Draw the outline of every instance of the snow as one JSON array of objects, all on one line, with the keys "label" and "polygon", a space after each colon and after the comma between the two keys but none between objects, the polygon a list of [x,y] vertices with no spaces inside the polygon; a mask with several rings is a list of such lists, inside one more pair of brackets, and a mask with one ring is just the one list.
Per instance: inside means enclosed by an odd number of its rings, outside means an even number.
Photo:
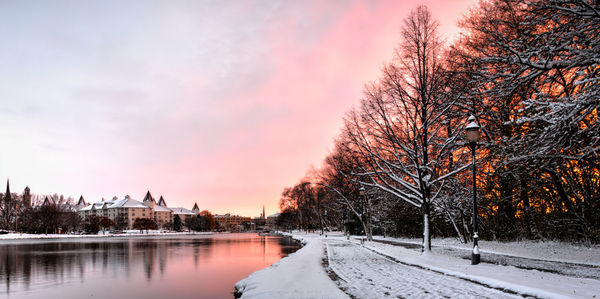
[{"label": "snow", "polygon": [[139,201],[133,199],[127,196],[122,199],[113,198],[112,200],[96,202],[82,208],[78,211],[85,211],[95,209],[118,208],[147,208],[149,207]]},{"label": "snow", "polygon": [[465,280],[459,277],[446,275],[433,271],[396,262],[395,260],[384,256],[373,251],[367,250],[359,244],[336,240],[329,240],[327,246],[332,268],[341,277],[340,286],[355,298],[413,298],[422,296],[452,298],[515,298],[514,294],[509,293]]},{"label": "snow", "polygon": [[[558,242],[500,242],[480,241],[482,260],[489,259],[490,254],[519,257],[519,263],[530,263],[532,269],[540,261],[551,264],[572,263],[580,269],[566,275],[535,270],[518,268],[514,266],[483,263],[474,266],[464,257],[469,255],[472,244],[464,244],[452,239],[433,239],[431,252],[422,255],[418,245],[411,248],[380,242],[361,242],[356,237],[349,240],[340,233],[329,233],[324,236],[302,232],[294,232],[291,236],[305,244],[302,248],[267,268],[258,271],[235,284],[236,291],[242,294],[242,298],[345,298],[440,297],[465,298],[509,298],[527,296],[543,298],[600,298],[600,246],[588,247]],[[124,234],[110,235],[50,235],[11,234],[0,235],[0,243],[45,241],[43,239],[75,240],[79,238],[109,238],[113,237],[184,236],[191,233],[151,231],[147,235],[133,230]],[[419,245],[421,240],[411,239],[374,237],[380,241],[391,241]]]},{"label": "snow", "polygon": [[[356,238],[349,240],[339,233],[329,233],[327,237],[295,231],[292,236],[306,244],[303,248],[268,268],[258,271],[236,284],[236,290],[242,293],[242,298],[346,298],[350,296],[356,298],[433,297],[472,298],[511,298],[520,297],[559,298],[589,298],[600,297],[600,279],[583,278],[576,275],[566,275],[487,263],[472,266],[469,260],[455,255],[457,251],[470,252],[472,244],[464,244],[448,239],[434,239],[432,252],[423,254],[417,249],[377,242],[365,242],[363,246]],[[590,266],[582,270],[600,272],[598,266],[600,247],[585,247],[557,242],[515,242],[508,243],[480,241],[482,258],[487,258],[486,253],[509,254],[533,261],[542,260],[547,263],[564,262],[574,262]],[[420,245],[422,241],[413,239],[391,239],[397,241]],[[455,248],[452,254],[448,254],[446,248]]]},{"label": "snow", "polygon": [[212,235],[212,232],[175,232],[156,230],[149,230],[142,233],[138,230],[127,230],[120,234],[111,234],[107,231],[103,234],[101,230],[95,235],[67,234],[25,234],[16,233],[0,234],[0,242],[11,240],[24,240],[47,239],[63,239],[67,240],[69,239],[92,238],[103,238],[126,237],[136,237],[159,236],[170,236],[193,235]]},{"label": "snow", "polygon": [[[585,246],[563,242],[553,241],[527,241],[505,242],[499,242],[478,240],[479,250],[482,254],[491,253],[502,255],[534,259],[557,262],[564,262],[600,266],[600,245],[589,246]],[[454,238],[437,238],[432,240],[432,246],[438,247],[438,249],[447,248],[471,250],[473,245],[472,243],[465,244]],[[421,245],[421,239],[397,238],[385,238],[374,236],[375,239],[380,240],[395,241],[417,245]],[[434,252],[437,250],[432,248]]]},{"label": "snow", "polygon": [[497,288],[505,289],[529,296],[548,298],[563,298],[582,297],[589,298],[600,295],[600,281],[592,279],[578,278],[533,270],[526,270],[513,267],[491,264],[480,264],[473,267],[468,260],[434,253],[424,256],[416,251],[397,246],[379,243],[370,243],[364,247],[391,257],[402,263],[436,271],[444,274],[477,282]]},{"label": "snow", "polygon": [[188,209],[181,207],[175,207],[173,208],[169,208],[174,214],[185,215],[195,215],[197,214]]},{"label": "snow", "polygon": [[322,265],[322,260],[324,256],[323,243],[317,238],[311,238],[305,241],[306,245],[297,251],[282,259],[268,268],[255,272],[245,279],[238,282],[235,286],[236,292],[242,293],[242,298],[349,298],[336,285],[328,276]]}]

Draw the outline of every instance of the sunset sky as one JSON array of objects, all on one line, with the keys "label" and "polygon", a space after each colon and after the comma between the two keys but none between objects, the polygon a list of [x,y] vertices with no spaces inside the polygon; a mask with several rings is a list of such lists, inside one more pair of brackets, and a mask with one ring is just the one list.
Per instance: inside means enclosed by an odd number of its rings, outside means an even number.
[{"label": "sunset sky", "polygon": [[258,216],[264,203],[268,215],[278,211],[278,203],[283,187],[295,184],[311,166],[319,167],[340,130],[344,113],[359,101],[364,83],[377,79],[382,64],[391,59],[403,21],[409,11],[421,4],[427,5],[439,21],[441,33],[449,39],[457,32],[456,23],[476,0],[438,1],[39,1],[15,1],[0,1],[0,176],[2,188],[9,177],[12,191],[21,193],[27,184],[35,194],[57,193],[78,198],[81,194],[90,202],[127,194],[140,201],[148,188],[157,199],[162,194],[170,207],[180,206],[191,208],[194,203],[217,214],[229,212],[249,216]]}]

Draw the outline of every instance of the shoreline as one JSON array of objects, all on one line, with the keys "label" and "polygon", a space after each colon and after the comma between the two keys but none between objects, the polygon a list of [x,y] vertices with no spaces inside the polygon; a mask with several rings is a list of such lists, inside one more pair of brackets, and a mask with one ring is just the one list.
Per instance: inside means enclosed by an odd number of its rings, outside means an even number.
[{"label": "shoreline", "polygon": [[[330,253],[329,248],[339,253],[345,250],[353,250],[366,256],[377,258],[382,261],[396,263],[401,267],[408,266],[416,272],[426,270],[429,274],[436,273],[456,279],[461,283],[471,283],[512,294],[545,298],[583,297],[587,298],[596,297],[600,290],[597,285],[598,279],[583,276],[548,272],[535,267],[529,268],[520,268],[507,264],[485,263],[473,266],[461,256],[454,256],[444,252],[444,247],[456,247],[462,249],[470,244],[455,246],[454,241],[438,240],[438,248],[429,254],[423,254],[417,250],[405,248],[403,246],[374,242],[362,244],[355,238],[348,240],[342,235],[333,233],[323,236],[312,233],[298,232],[290,233],[280,232],[282,236],[290,237],[304,244],[302,248],[266,268],[257,271],[234,284],[236,298],[336,298],[363,297],[366,290],[387,285],[373,285],[372,281],[381,281],[379,272],[356,274],[355,269],[365,262],[351,259],[341,260],[338,255],[334,256],[334,265],[324,262],[330,260],[335,252]],[[524,262],[539,262],[556,263],[556,257],[571,251],[570,263],[580,263],[584,271],[597,271],[597,259],[600,255],[598,246],[583,248],[577,245],[555,242],[520,242],[504,243],[488,241],[486,246],[489,250],[488,255],[492,252],[523,256]],[[415,241],[401,238],[386,238],[386,240],[407,241]],[[385,296],[387,292],[381,292],[376,296]],[[403,280],[402,275],[398,273],[398,280]],[[373,279],[364,281],[363,276]]]},{"label": "shoreline", "polygon": [[151,232],[147,233],[129,232],[130,233],[118,234],[78,235],[64,234],[43,234],[39,235],[35,234],[10,234],[0,235],[0,245],[5,244],[22,244],[44,242],[59,242],[82,241],[88,241],[93,240],[101,241],[131,239],[151,238],[162,237],[171,237],[216,236],[230,234],[232,232]]},{"label": "shoreline", "polygon": [[325,253],[323,242],[317,238],[304,238],[301,236],[283,232],[278,232],[284,237],[289,237],[303,245],[297,251],[281,259],[270,266],[252,273],[247,277],[234,284],[234,298],[349,298],[349,296],[340,289],[335,281],[330,278],[329,274],[323,266],[323,258]]}]

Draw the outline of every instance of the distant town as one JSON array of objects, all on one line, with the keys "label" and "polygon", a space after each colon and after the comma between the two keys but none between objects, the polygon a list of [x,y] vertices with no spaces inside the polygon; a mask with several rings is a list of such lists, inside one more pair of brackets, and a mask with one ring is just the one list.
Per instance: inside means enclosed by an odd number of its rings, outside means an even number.
[{"label": "distant town", "polygon": [[16,232],[40,234],[98,234],[99,232],[117,234],[127,230],[135,230],[146,231],[150,230],[173,231],[229,231],[233,232],[256,231],[267,231],[276,227],[278,213],[269,216],[265,215],[264,206],[259,217],[247,217],[228,213],[220,215],[214,214],[207,210],[201,210],[196,202],[191,209],[181,207],[169,207],[162,194],[157,201],[148,190],[141,201],[127,195],[120,198],[116,196],[110,199],[101,199],[95,202],[89,202],[81,195],[76,203],[72,198],[66,198],[61,195],[36,196],[32,195],[30,188],[26,187],[21,195],[10,192],[10,184],[7,179],[6,192],[0,194],[0,232]]}]

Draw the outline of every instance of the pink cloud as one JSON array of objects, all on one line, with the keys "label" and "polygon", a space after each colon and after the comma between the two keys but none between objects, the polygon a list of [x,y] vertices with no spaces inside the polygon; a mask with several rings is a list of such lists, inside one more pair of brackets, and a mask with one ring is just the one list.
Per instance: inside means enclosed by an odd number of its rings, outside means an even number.
[{"label": "pink cloud", "polygon": [[[111,28],[104,28],[96,18],[108,18],[109,9],[101,16],[85,16],[75,7],[69,13],[82,14],[78,22],[91,21],[87,25],[93,32],[107,30],[102,36],[111,36],[111,41],[76,39],[82,32],[69,32],[77,24],[68,24],[61,8],[56,8],[51,28],[74,39],[64,60],[77,62],[67,68],[53,64],[54,57],[43,62],[49,69],[23,69],[23,65],[14,65],[14,71],[24,70],[25,85],[19,85],[17,76],[11,79],[16,89],[11,95],[6,87],[0,97],[18,98],[36,111],[35,119],[26,114],[11,122],[4,120],[5,131],[24,137],[10,139],[23,151],[8,149],[3,152],[2,174],[10,176],[16,191],[28,184],[37,193],[83,194],[88,200],[127,194],[140,199],[148,188],[155,196],[164,195],[169,205],[190,207],[195,203],[216,213],[232,212],[250,216],[258,216],[264,203],[268,213],[276,212],[281,191],[299,180],[311,166],[320,166],[341,127],[343,114],[360,100],[364,83],[378,78],[381,65],[391,59],[405,15],[419,4],[426,4],[440,21],[442,34],[449,35],[456,33],[456,22],[474,0],[409,2],[391,1],[349,1],[217,2],[213,6],[156,3],[138,17],[139,8],[122,6]],[[27,49],[47,49],[35,39],[22,46],[25,59]],[[29,74],[52,73],[53,77],[41,77],[37,83]],[[17,32],[19,40],[36,34]],[[32,52],[30,65],[41,65]],[[38,19],[30,20],[17,15],[33,27]],[[5,28],[25,28],[14,24],[1,24]],[[86,49],[94,49],[94,55],[88,56]],[[35,90],[28,88],[32,84],[39,84]],[[24,91],[33,93],[23,99]]]}]

